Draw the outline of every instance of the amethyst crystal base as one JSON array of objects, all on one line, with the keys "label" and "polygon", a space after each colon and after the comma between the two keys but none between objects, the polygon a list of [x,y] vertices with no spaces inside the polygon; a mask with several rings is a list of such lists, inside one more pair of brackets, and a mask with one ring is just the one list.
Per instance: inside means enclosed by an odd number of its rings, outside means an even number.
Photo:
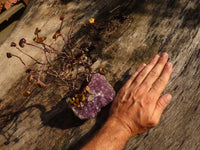
[{"label": "amethyst crystal base", "polygon": [[80,107],[72,106],[72,109],[76,116],[77,116],[81,119],[87,119],[95,117],[97,114],[101,109],[103,107],[110,103],[113,99],[115,95],[115,92],[113,88],[106,79],[106,78],[98,73],[94,74],[92,76],[91,82],[90,80],[88,87],[89,85],[90,94],[88,98],[87,97],[87,102],[81,105],[83,106]]}]

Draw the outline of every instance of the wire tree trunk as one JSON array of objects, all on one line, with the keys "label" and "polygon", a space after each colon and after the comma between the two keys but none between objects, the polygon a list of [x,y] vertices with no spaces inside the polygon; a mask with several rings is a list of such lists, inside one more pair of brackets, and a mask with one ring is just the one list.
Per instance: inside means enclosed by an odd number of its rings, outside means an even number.
[{"label": "wire tree trunk", "polygon": [[[71,110],[67,107],[66,100],[66,88],[62,87],[56,80],[49,78],[51,85],[44,90],[34,89],[32,94],[28,98],[24,98],[22,94],[28,85],[26,81],[25,69],[18,60],[8,60],[6,57],[6,51],[15,51],[9,47],[11,41],[18,42],[22,37],[32,42],[34,29],[38,27],[42,29],[41,34],[47,37],[47,41],[50,41],[53,34],[59,26],[59,16],[65,15],[65,23],[63,23],[63,34],[67,34],[72,16],[76,16],[78,21],[86,23],[91,18],[95,18],[95,22],[93,26],[85,28],[83,27],[77,27],[72,38],[75,47],[85,44],[89,44],[90,54],[97,60],[94,64],[94,68],[102,67],[107,78],[117,92],[140,64],[143,62],[147,63],[156,53],[168,52],[170,61],[174,64],[173,72],[167,88],[164,92],[172,94],[173,100],[164,112],[159,125],[143,134],[137,136],[130,139],[124,149],[129,150],[135,149],[140,150],[156,150],[177,149],[186,150],[190,149],[194,150],[200,148],[200,82],[199,78],[200,74],[200,8],[200,4],[199,0],[188,1],[174,0],[128,0],[124,1],[116,0],[110,0],[94,1],[90,0],[74,1],[65,0],[55,1],[32,0],[28,5],[24,13],[16,27],[6,41],[0,45],[0,111],[0,149],[11,149],[15,150],[22,149],[69,149],[73,150],[78,149],[90,140],[100,128],[106,120],[110,106],[104,107],[96,118],[84,121],[80,120],[74,116]],[[41,55],[40,50],[27,48],[27,52],[34,57],[39,59]],[[62,49],[64,45],[61,41],[57,41],[54,48]],[[31,64],[32,62],[28,58],[24,57],[25,62]]]}]

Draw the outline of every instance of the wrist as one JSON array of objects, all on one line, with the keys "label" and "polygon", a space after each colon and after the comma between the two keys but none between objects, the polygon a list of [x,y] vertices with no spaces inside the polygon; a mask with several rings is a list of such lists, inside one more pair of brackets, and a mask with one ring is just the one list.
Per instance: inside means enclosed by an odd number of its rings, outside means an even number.
[{"label": "wrist", "polygon": [[88,144],[84,146],[82,150],[105,150],[103,149],[110,150],[116,150],[123,149],[124,146],[131,136],[130,132],[124,127],[122,126],[124,125],[115,118],[109,117],[105,124],[103,126],[97,134],[93,139],[93,140],[88,143]]},{"label": "wrist", "polygon": [[119,119],[115,117],[109,117],[104,126],[105,127],[117,132],[118,132],[119,136],[122,136],[123,138],[128,140],[128,139],[132,137],[132,133],[130,129],[124,125],[122,121]]}]

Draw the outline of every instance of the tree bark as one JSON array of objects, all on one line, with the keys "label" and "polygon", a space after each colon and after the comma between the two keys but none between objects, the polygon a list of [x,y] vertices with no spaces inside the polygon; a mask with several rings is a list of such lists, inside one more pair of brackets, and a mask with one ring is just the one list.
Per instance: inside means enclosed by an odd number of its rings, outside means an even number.
[{"label": "tree bark", "polygon": [[[122,87],[125,82],[142,62],[146,63],[157,53],[168,52],[170,61],[174,64],[172,76],[168,85],[164,93],[171,93],[174,98],[163,114],[159,125],[145,133],[132,138],[127,144],[124,149],[129,150],[135,149],[139,150],[148,149],[154,150],[179,149],[184,150],[200,148],[200,98],[200,82],[199,78],[200,72],[200,45],[199,41],[200,37],[200,2],[197,0],[192,1],[168,0],[130,0],[124,1],[116,0],[88,1],[84,0],[80,1],[76,0],[72,1],[66,0],[55,1],[32,0],[28,5],[24,14],[12,33],[0,47],[0,67],[1,71],[0,86],[0,134],[0,145],[1,149],[25,149],[35,150],[38,149],[69,149],[74,150],[78,149],[91,139],[106,120],[110,106],[103,108],[97,117],[86,121],[82,121],[75,117],[70,109],[66,105],[65,89],[54,83],[48,88],[44,90],[35,89],[29,98],[25,98],[21,95],[26,87],[24,68],[17,60],[12,60],[5,58],[7,51],[15,51],[8,47],[11,41],[17,41],[24,37],[31,42],[33,37],[33,33],[36,27],[42,28],[42,34],[48,37],[47,39],[48,43],[53,34],[59,26],[59,16],[64,14],[66,19],[63,29],[63,33],[67,34],[72,16],[77,16],[79,22],[87,22],[90,17],[95,18],[95,23],[93,27],[89,28],[80,27],[74,33],[73,40],[78,46],[84,43],[92,43],[93,49],[90,55],[98,59],[93,68],[103,67],[105,71],[105,76],[117,91]],[[29,53],[39,59],[40,55],[39,50],[32,49]],[[58,41],[56,48],[63,48],[63,43]],[[32,63],[26,58],[24,58],[27,63]]]}]

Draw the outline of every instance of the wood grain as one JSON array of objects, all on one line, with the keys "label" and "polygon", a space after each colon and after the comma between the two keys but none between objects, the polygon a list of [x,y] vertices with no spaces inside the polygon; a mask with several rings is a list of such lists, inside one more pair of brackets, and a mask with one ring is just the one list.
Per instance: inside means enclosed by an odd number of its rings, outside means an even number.
[{"label": "wood grain", "polygon": [[[56,150],[61,149],[69,149],[74,150],[78,149],[93,137],[105,121],[109,110],[109,106],[105,107],[96,118],[85,121],[80,120],[74,116],[70,109],[67,108],[65,100],[65,89],[56,83],[47,89],[43,90],[35,89],[30,97],[26,99],[20,94],[26,86],[25,75],[23,67],[17,65],[18,62],[10,62],[4,58],[7,49],[10,41],[17,40],[24,36],[31,41],[30,31],[34,31],[34,27],[42,27],[42,31],[47,37],[52,35],[55,30],[56,19],[63,13],[69,18],[74,15],[79,16],[79,20],[86,23],[91,16],[95,18],[96,24],[91,28],[80,27],[74,35],[73,41],[78,45],[85,43],[92,43],[92,48],[91,55],[99,59],[94,65],[94,69],[100,66],[104,68],[106,77],[114,87],[117,92],[135,70],[137,66],[143,62],[147,63],[154,54],[166,51],[169,55],[169,59],[174,65],[173,73],[169,83],[164,93],[171,93],[173,97],[172,101],[165,111],[158,126],[141,135],[132,138],[126,145],[125,150],[164,150],[168,149],[173,150],[179,149],[184,150],[193,149],[195,150],[200,148],[200,87],[200,82],[199,78],[200,72],[200,23],[199,18],[200,2],[197,0],[190,1],[170,0],[139,0],[132,0],[122,1],[118,0],[88,1],[69,1],[65,0],[57,1],[52,1],[32,0],[28,5],[24,15],[9,38],[1,45],[0,57],[1,75],[0,81],[1,85],[0,102],[0,133],[1,149],[25,150],[48,149]],[[63,32],[67,33],[70,21],[66,21]],[[63,47],[62,43],[58,43],[57,47]],[[41,56],[38,53],[32,52],[37,57]],[[18,71],[12,71],[17,67]]]},{"label": "wood grain", "polygon": [[20,10],[26,6],[22,3],[20,3],[12,7],[0,14],[0,24],[4,21],[9,18],[13,15]]}]

